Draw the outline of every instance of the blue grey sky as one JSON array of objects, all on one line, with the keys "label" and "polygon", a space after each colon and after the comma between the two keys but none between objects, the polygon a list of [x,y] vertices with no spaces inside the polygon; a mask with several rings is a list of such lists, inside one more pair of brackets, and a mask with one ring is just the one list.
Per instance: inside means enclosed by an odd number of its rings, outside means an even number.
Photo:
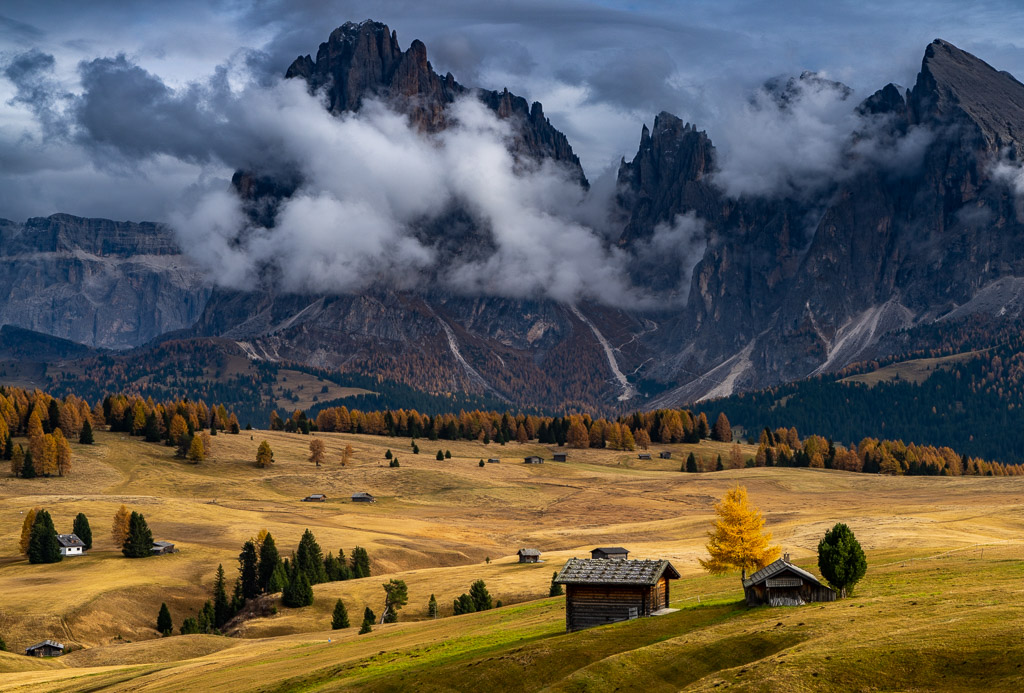
[{"label": "blue grey sky", "polygon": [[[720,149],[730,147],[729,111],[767,78],[813,70],[851,86],[860,98],[890,82],[912,87],[926,43],[940,37],[1017,76],[1024,76],[1024,1],[829,2],[721,0],[612,2],[549,0],[497,3],[459,0],[293,1],[274,0],[166,3],[52,0],[0,3],[0,216],[16,219],[62,211],[86,215],[162,220],[189,191],[229,175],[232,162],[195,155],[205,131],[199,127],[188,148],[159,151],[116,141],[145,135],[112,126],[98,142],[94,130],[79,133],[69,113],[85,91],[83,66],[99,58],[119,59],[152,78],[144,86],[177,94],[193,88],[197,103],[214,92],[204,88],[219,72],[230,85],[281,75],[295,56],[312,52],[341,23],[371,18],[388,23],[404,48],[415,38],[423,40],[436,71],[451,71],[462,84],[509,90],[542,103],[553,124],[568,135],[592,181],[635,151],[641,125],[664,109],[707,130]],[[132,90],[123,88],[121,109],[133,110]],[[203,104],[204,112],[215,113],[217,104]]]}]

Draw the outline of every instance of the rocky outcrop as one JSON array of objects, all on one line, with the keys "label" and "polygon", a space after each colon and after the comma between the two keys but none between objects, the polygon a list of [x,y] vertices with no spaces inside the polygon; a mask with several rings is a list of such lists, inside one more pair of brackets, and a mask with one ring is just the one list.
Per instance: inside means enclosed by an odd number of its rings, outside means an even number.
[{"label": "rocky outcrop", "polygon": [[192,325],[203,310],[210,291],[201,275],[181,253],[171,232],[155,224],[118,222],[59,214],[46,218],[34,218],[21,225],[10,222],[0,223],[0,255],[6,270],[0,274],[0,324],[9,324],[91,346],[121,349],[137,346],[167,332]]},{"label": "rocky outcrop", "polygon": [[534,160],[551,159],[562,163],[573,171],[585,186],[586,180],[582,168],[565,135],[553,127],[545,116],[540,103],[530,103],[506,90],[494,91],[467,88],[456,82],[451,73],[441,76],[435,73],[428,59],[426,45],[415,39],[406,51],[401,50],[395,33],[384,24],[369,20],[359,23],[347,23],[332,32],[327,42],[321,44],[315,60],[309,55],[298,57],[286,71],[286,77],[304,79],[312,92],[325,92],[329,111],[336,114],[358,110],[367,98],[378,98],[407,113],[411,121],[424,131],[437,132],[449,126],[449,114],[446,107],[459,97],[471,92],[500,117],[514,121],[515,142],[512,148],[519,155]]}]

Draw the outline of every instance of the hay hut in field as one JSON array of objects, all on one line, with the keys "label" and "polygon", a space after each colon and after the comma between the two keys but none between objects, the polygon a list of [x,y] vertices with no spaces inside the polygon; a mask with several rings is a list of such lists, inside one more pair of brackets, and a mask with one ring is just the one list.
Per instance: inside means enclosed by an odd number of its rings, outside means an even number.
[{"label": "hay hut in field", "polygon": [[824,602],[835,601],[836,597],[835,591],[824,585],[813,575],[789,562],[789,553],[755,573],[743,581],[745,597],[748,606],[756,606],[766,604],[770,606],[798,606],[810,602]]},{"label": "hay hut in field", "polygon": [[622,547],[599,547],[591,550],[591,559],[627,559],[628,557],[629,551]]},{"label": "hay hut in field", "polygon": [[553,454],[554,461],[559,462],[567,462],[567,452],[558,452]]},{"label": "hay hut in field", "polygon": [[31,646],[25,649],[25,654],[29,656],[40,657],[48,657],[59,656],[64,653],[65,645],[48,639]]},{"label": "hay hut in field", "polygon": [[662,459],[671,459],[673,454],[669,451],[663,451],[659,453],[659,458]]},{"label": "hay hut in field", "polygon": [[357,492],[352,494],[351,499],[353,503],[359,502],[368,503],[374,503],[375,501],[374,496],[366,492]]},{"label": "hay hut in field", "polygon": [[152,555],[159,555],[172,554],[177,552],[174,543],[166,541],[154,541],[151,549]]},{"label": "hay hut in field", "polygon": [[543,464],[543,459],[538,456],[528,456],[524,458],[524,464]]},{"label": "hay hut in field", "polygon": [[538,563],[542,552],[537,549],[531,548],[521,548],[517,553],[519,563]]},{"label": "hay hut in field", "polygon": [[651,454],[649,453],[639,453],[638,455],[638,459],[641,460],[651,460],[652,458]]},{"label": "hay hut in field", "polygon": [[302,502],[325,502],[327,498],[325,494],[319,493],[311,494],[304,498]]},{"label": "hay hut in field", "polygon": [[668,608],[670,597],[670,580],[679,579],[680,574],[667,560],[575,559],[569,560],[553,581],[566,587],[566,630],[570,632],[601,625],[655,615]]}]

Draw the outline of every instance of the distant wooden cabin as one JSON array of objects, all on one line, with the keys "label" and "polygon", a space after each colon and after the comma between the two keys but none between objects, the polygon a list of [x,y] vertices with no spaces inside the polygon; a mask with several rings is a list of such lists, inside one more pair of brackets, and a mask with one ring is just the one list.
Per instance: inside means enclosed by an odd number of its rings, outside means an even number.
[{"label": "distant wooden cabin", "polygon": [[798,606],[810,602],[827,602],[836,600],[836,592],[824,585],[813,575],[789,562],[789,553],[762,569],[754,573],[743,582],[746,601],[749,606],[756,606],[766,604],[773,606]]},{"label": "distant wooden cabin", "polygon": [[553,454],[554,461],[559,462],[567,462],[567,453],[563,452],[558,452]]},{"label": "distant wooden cabin", "polygon": [[591,559],[628,559],[629,551],[622,547],[601,547],[591,550]]},{"label": "distant wooden cabin", "polygon": [[529,456],[524,458],[524,463],[529,464],[543,464],[543,459],[538,456]]},{"label": "distant wooden cabin", "polygon": [[353,503],[359,502],[364,503],[374,503],[375,499],[373,495],[365,492],[359,492],[352,494],[351,499]]},{"label": "distant wooden cabin", "polygon": [[84,554],[85,548],[84,542],[75,534],[58,534],[57,539],[60,546],[60,552],[62,556],[80,556]]},{"label": "distant wooden cabin", "polygon": [[177,552],[175,546],[172,542],[164,541],[154,541],[151,551],[154,555],[172,554]]},{"label": "distant wooden cabin", "polygon": [[652,458],[650,453],[639,453],[638,455],[638,459],[643,460],[651,460]]},{"label": "distant wooden cabin", "polygon": [[673,454],[669,451],[663,451],[659,453],[659,458],[664,459],[671,459],[672,455]]},{"label": "distant wooden cabin", "polygon": [[517,553],[519,563],[538,563],[541,553],[538,549],[528,548],[522,548]]},{"label": "distant wooden cabin", "polygon": [[25,649],[25,654],[29,656],[40,657],[50,657],[59,656],[63,654],[65,647],[63,644],[50,640],[45,640]]},{"label": "distant wooden cabin", "polygon": [[501,460],[498,458],[488,458],[487,463],[500,463]]},{"label": "distant wooden cabin", "polygon": [[566,629],[570,632],[601,625],[650,616],[668,607],[670,600],[670,580],[679,579],[680,573],[666,560],[626,560],[578,559],[574,558],[569,560],[553,581],[566,587]]},{"label": "distant wooden cabin", "polygon": [[302,502],[324,502],[328,499],[325,494],[318,493],[316,494],[312,494],[304,498]]}]

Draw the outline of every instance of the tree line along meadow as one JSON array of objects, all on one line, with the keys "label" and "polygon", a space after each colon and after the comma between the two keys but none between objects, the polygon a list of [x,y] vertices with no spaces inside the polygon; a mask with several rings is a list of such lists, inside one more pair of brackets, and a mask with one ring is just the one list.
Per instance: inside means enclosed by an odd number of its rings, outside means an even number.
[{"label": "tree line along meadow", "polygon": [[[413,454],[419,453],[417,439],[478,441],[485,444],[514,442],[626,451],[673,443],[696,444],[708,439],[724,443],[733,442],[732,426],[723,411],[711,426],[705,413],[681,409],[665,409],[634,413],[612,420],[580,414],[553,417],[519,413],[475,410],[432,416],[404,409],[363,412],[343,406],[323,408],[312,419],[298,408],[285,420],[274,410],[268,423],[271,430],[308,434],[323,431],[410,438]],[[14,476],[27,477],[69,474],[73,464],[69,438],[91,445],[96,426],[176,448],[178,456],[196,464],[205,460],[214,435],[241,433],[237,416],[223,405],[185,400],[158,402],[127,394],[112,394],[92,405],[72,394],[62,400],[39,391],[7,386],[0,387],[0,449]],[[794,427],[762,430],[755,456],[744,456],[735,445],[724,462],[694,457],[694,465],[682,464],[681,471],[712,471],[728,467],[814,467],[858,472],[915,475],[979,475],[1004,476],[1024,474],[1022,466],[967,457],[947,448],[868,438],[848,448],[816,434],[801,439]],[[274,459],[268,445],[258,453],[256,464],[265,467]],[[311,461],[321,464],[323,455],[311,450]],[[27,437],[27,445],[13,441],[16,436]]]}]

